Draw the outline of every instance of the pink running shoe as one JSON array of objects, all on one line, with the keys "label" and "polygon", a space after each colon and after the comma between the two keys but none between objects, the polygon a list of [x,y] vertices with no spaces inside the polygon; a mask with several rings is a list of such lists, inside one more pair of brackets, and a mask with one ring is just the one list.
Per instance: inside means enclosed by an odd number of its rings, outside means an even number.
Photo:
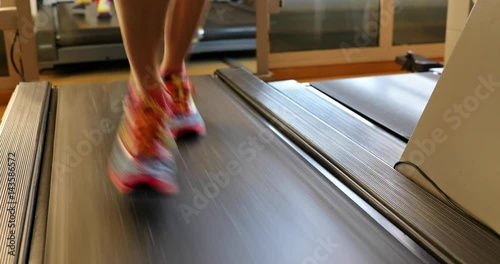
[{"label": "pink running shoe", "polygon": [[175,138],[188,133],[194,133],[200,135],[204,135],[206,131],[205,125],[202,117],[197,109],[193,99],[193,94],[195,91],[194,87],[189,80],[187,75],[184,71],[178,74],[163,74],[163,79],[167,88],[167,90],[171,96],[174,102],[173,106],[171,108],[174,115],[170,124],[170,128]]},{"label": "pink running shoe", "polygon": [[130,192],[136,187],[141,184],[146,184],[160,192],[167,194],[175,194],[179,192],[179,189],[176,177],[176,170],[175,157],[178,153],[176,144],[173,135],[168,127],[169,122],[172,114],[168,110],[166,95],[160,100],[156,100],[149,96],[143,99],[139,99],[129,84],[129,93],[124,100],[124,112],[111,153],[111,157],[109,163],[109,173],[112,180],[115,185],[120,191],[125,193]]},{"label": "pink running shoe", "polygon": [[97,0],[97,6],[98,18],[101,19],[108,19],[112,17],[111,8],[111,1],[109,0]]}]

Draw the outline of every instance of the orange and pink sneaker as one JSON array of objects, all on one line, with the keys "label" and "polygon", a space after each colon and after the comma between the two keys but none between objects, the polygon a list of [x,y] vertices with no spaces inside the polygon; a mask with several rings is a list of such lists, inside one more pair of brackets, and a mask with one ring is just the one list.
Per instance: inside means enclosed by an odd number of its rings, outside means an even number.
[{"label": "orange and pink sneaker", "polygon": [[98,18],[103,19],[111,18],[112,17],[111,8],[111,1],[109,0],[97,0],[97,6]]},{"label": "orange and pink sneaker", "polygon": [[167,101],[167,94],[162,95],[160,99],[149,96],[140,99],[129,84],[129,93],[124,100],[124,112],[112,150],[109,162],[109,173],[112,180],[119,191],[126,193],[133,191],[138,185],[145,184],[165,194],[175,194],[179,192],[178,182],[177,184],[175,158],[178,154],[176,143],[173,135],[168,126],[173,115],[169,109]]},{"label": "orange and pink sneaker", "polygon": [[194,133],[198,135],[204,135],[206,131],[205,125],[203,119],[196,106],[193,99],[193,94],[195,91],[194,87],[191,83],[184,69],[181,73],[162,74],[164,82],[167,88],[167,90],[173,100],[173,104],[171,108],[173,113],[173,117],[170,123],[170,128],[175,138],[178,138],[185,134]]},{"label": "orange and pink sneaker", "polygon": [[[96,0],[97,4],[97,13],[98,13],[97,17],[100,19],[108,19],[112,17],[111,8],[111,0]],[[93,0],[75,0],[75,2],[73,8],[73,13],[76,15],[85,15],[85,8],[93,3]]]}]

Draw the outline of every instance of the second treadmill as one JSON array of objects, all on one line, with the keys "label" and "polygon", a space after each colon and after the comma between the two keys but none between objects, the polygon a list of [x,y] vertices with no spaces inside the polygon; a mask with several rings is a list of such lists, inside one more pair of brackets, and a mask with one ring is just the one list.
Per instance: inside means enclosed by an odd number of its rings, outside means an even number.
[{"label": "second treadmill", "polygon": [[[41,4],[39,8],[35,22],[39,61],[41,68],[47,68],[62,64],[127,59],[122,41],[118,20],[116,15],[108,19],[98,19],[95,3],[89,6],[84,10],[84,14],[73,14],[73,2],[56,2],[48,4]],[[219,2],[213,1],[200,36],[201,40],[192,49],[191,53],[206,53],[236,51],[248,51],[255,50],[256,46],[255,36],[256,32],[255,21],[255,13],[252,8],[244,5],[227,2]],[[116,14],[114,7],[112,4],[112,13]]]}]

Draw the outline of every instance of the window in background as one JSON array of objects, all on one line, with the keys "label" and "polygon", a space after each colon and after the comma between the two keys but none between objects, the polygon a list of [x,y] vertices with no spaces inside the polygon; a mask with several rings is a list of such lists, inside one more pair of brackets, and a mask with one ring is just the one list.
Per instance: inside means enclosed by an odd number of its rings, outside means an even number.
[{"label": "window in background", "polygon": [[371,47],[378,46],[379,40],[379,24],[380,0],[285,0],[284,5],[279,14],[271,15],[270,36],[270,43],[271,53],[317,50],[338,49],[350,47]]},{"label": "window in background", "polygon": [[435,43],[441,43],[445,42],[447,14],[447,0],[395,0],[395,6],[394,29],[393,42],[394,45],[416,44]]},{"label": "window in background", "polygon": [[8,65],[7,54],[7,50],[5,44],[4,32],[2,31],[0,31],[0,77],[2,77],[9,76]]}]

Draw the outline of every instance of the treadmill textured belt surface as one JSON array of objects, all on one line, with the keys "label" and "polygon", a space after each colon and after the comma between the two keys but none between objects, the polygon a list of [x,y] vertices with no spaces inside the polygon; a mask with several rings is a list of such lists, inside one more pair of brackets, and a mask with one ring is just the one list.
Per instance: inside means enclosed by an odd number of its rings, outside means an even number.
[{"label": "treadmill textured belt surface", "polygon": [[370,119],[405,139],[409,140],[438,81],[439,75],[432,73],[412,73],[408,74],[355,78],[317,82],[312,83],[312,86],[338,101],[354,111]]},{"label": "treadmill textured belt surface", "polygon": [[121,99],[126,91],[126,82],[86,85],[77,85],[58,88],[58,101],[52,178],[45,250],[45,263],[305,263],[321,259],[331,263],[420,263],[419,259],[334,186],[314,167],[269,129],[261,119],[244,105],[241,99],[225,88],[221,81],[208,76],[193,78],[198,88],[196,102],[206,122],[208,134],[203,138],[181,141],[179,145],[181,156],[178,160],[179,178],[182,192],[178,196],[166,197],[145,189],[130,195],[123,195],[117,192],[107,175],[107,160],[121,114]]}]

